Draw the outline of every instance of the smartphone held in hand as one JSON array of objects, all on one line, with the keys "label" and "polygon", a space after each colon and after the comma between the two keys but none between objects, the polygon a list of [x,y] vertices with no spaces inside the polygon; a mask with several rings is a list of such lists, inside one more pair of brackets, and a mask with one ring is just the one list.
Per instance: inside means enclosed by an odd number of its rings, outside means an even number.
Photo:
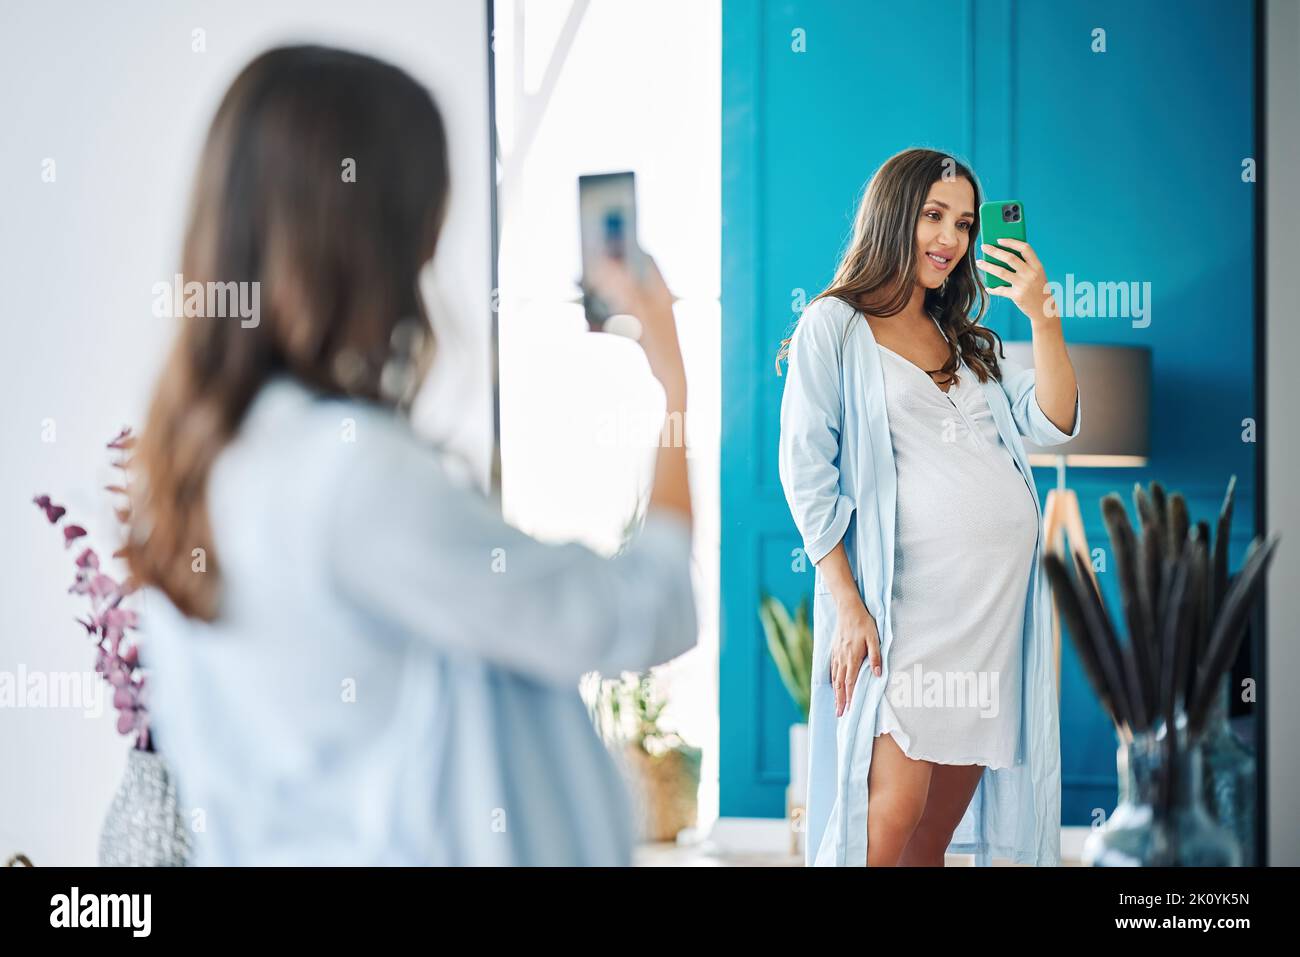
[{"label": "smartphone held in hand", "polygon": [[592,288],[589,278],[597,261],[605,257],[626,263],[638,279],[645,279],[645,258],[637,239],[635,177],[632,171],[607,173],[579,176],[579,207],[581,244],[583,305],[591,331],[603,331],[613,310]]},{"label": "smartphone held in hand", "polygon": [[[1027,242],[1026,227],[1023,203],[1014,200],[985,202],[980,205],[980,220],[981,242],[996,246],[999,239],[1009,238]],[[984,273],[985,288],[993,288],[1010,285],[1006,280],[988,273]],[[1004,268],[1011,268],[1007,263],[993,256],[985,256],[988,262]],[[1022,258],[1018,252],[1006,247],[1006,253]]]}]

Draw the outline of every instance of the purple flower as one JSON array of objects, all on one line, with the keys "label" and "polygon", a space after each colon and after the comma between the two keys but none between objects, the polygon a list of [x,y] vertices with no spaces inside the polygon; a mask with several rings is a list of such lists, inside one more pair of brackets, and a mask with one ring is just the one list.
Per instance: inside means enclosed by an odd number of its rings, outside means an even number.
[{"label": "purple flower", "polygon": [[[105,638],[111,642],[115,650],[123,635],[126,628],[138,628],[138,621],[136,611],[124,609],[119,606],[108,609],[100,618],[100,624]],[[134,665],[134,661],[129,664]]]},{"label": "purple flower", "polygon": [[[136,582],[129,575],[122,584],[102,569],[98,553],[92,548],[83,546],[75,560],[75,578],[69,592],[89,597],[90,608],[88,617],[76,619],[95,643],[95,670],[112,687],[114,705],[118,711],[117,728],[121,734],[134,734],[136,749],[151,750],[145,676],[141,668],[137,643],[127,637],[129,631],[139,627],[137,611],[122,606],[124,599],[136,590]],[[47,494],[33,497],[33,502],[42,509],[51,524],[57,524],[66,514],[66,509],[54,503]],[[125,452],[136,444],[129,428],[123,428],[107,447]],[[62,527],[65,549],[88,534],[84,527],[70,523]],[[116,509],[119,521],[129,521],[129,509]],[[124,484],[106,487],[117,495],[127,493]],[[125,470],[127,463],[124,459],[112,464]],[[112,557],[121,558],[120,550]]]},{"label": "purple flower", "polygon": [[148,711],[144,701],[144,679],[140,678],[129,684],[119,687],[114,693],[113,704],[119,712],[117,726],[119,733],[126,734],[133,732],[137,733],[141,748],[149,746],[147,731],[149,723]]},{"label": "purple flower", "polygon": [[109,575],[97,572],[91,576],[88,588],[89,593],[93,598],[104,599],[117,593],[118,583]]},{"label": "purple flower", "polygon": [[120,711],[117,723],[117,729],[119,733],[125,735],[136,729],[137,723],[137,712],[133,709],[125,709]]},{"label": "purple flower", "polygon": [[64,507],[53,504],[48,495],[41,495],[34,498],[33,502],[44,511],[48,520],[51,524],[55,524],[67,513]]},{"label": "purple flower", "polygon": [[117,436],[107,444],[106,448],[118,450],[130,450],[135,444],[135,439],[132,435],[132,429],[129,427],[123,427]]}]

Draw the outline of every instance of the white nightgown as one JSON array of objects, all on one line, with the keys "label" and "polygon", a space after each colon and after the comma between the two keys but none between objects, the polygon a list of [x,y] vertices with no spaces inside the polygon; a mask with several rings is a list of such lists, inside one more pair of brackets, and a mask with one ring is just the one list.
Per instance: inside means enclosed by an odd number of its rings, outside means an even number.
[{"label": "white nightgown", "polygon": [[947,395],[921,367],[880,345],[888,419],[897,470],[897,534],[891,603],[894,639],[890,651],[890,681],[880,702],[875,733],[889,732],[908,757],[946,764],[1007,768],[1014,763],[1021,721],[1022,635],[1025,599],[1037,537],[1038,517],[1030,489],[1000,437],[978,377],[963,362]]}]

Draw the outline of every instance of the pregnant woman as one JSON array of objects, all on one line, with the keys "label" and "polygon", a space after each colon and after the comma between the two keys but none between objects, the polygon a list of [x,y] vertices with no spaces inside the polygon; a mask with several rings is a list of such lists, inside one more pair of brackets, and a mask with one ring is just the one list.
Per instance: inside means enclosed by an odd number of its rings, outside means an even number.
[{"label": "pregnant woman", "polygon": [[[790,363],[782,405],[779,465],[782,484],[808,558],[814,563],[814,655],[807,855],[809,864],[840,866],[943,866],[945,852],[973,853],[981,866],[996,856],[1039,866],[1059,864],[1060,779],[1058,705],[1046,584],[1040,573],[1042,514],[1021,439],[1048,446],[1077,436],[1081,419],[1078,387],[1044,269],[1029,243],[1004,240],[1023,260],[984,244],[1014,269],[974,259],[981,192],[972,170],[941,152],[912,148],[889,159],[872,178],[858,212],[851,241],[830,286],[810,303],[781,353]],[[976,268],[1009,283],[986,291],[1012,300],[1031,322],[1034,366],[1027,370],[1001,354],[999,335],[978,323],[988,304]]]}]

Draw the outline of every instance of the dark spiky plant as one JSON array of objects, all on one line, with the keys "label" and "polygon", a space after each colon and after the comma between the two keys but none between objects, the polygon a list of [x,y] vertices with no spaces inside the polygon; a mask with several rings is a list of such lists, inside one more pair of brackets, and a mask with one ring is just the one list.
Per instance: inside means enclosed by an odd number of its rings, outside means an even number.
[{"label": "dark spiky plant", "polygon": [[[1228,583],[1227,556],[1236,476],[1230,478],[1212,544],[1208,522],[1190,524],[1185,498],[1177,492],[1167,496],[1159,482],[1151,481],[1149,494],[1135,483],[1133,497],[1142,530],[1138,538],[1120,497],[1111,492],[1100,502],[1119,577],[1127,639],[1122,642],[1081,555],[1072,552],[1075,574],[1057,554],[1044,554],[1043,564],[1087,677],[1123,740],[1165,724],[1165,748],[1172,759],[1177,714],[1185,712],[1188,743],[1196,743],[1204,733],[1216,694],[1236,657],[1279,540],[1277,535],[1252,540],[1239,574]],[[1167,806],[1173,786],[1167,775],[1156,798]]]},{"label": "dark spiky plant", "polygon": [[1135,484],[1134,499],[1141,524],[1141,537],[1134,530],[1119,495],[1112,493],[1102,499],[1101,508],[1111,542],[1119,581],[1127,639],[1122,641],[1081,554],[1072,553],[1073,575],[1065,559],[1050,553],[1044,556],[1044,566],[1090,682],[1119,731],[1127,736],[1152,729],[1159,721],[1170,722],[1177,711],[1185,711],[1193,736],[1203,731],[1216,689],[1239,650],[1251,612],[1278,544],[1278,536],[1252,541],[1240,573],[1228,584],[1227,549],[1236,477],[1228,485],[1212,544],[1209,522],[1190,523],[1184,498],[1179,492],[1167,496],[1158,482],[1152,482],[1150,494]]}]

